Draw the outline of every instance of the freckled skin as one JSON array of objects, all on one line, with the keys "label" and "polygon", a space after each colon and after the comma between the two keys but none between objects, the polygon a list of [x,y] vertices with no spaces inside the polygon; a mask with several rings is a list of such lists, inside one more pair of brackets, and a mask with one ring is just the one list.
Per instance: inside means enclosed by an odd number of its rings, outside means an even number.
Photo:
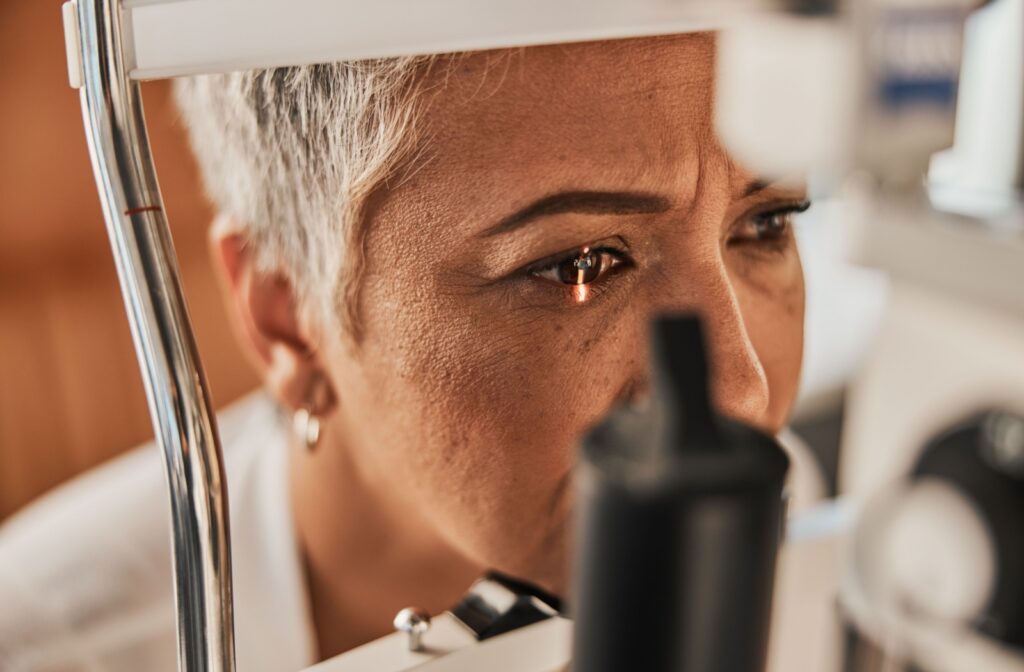
[{"label": "freckled skin", "polygon": [[[714,39],[693,35],[519,50],[462,57],[455,69],[435,68],[426,115],[419,126],[423,147],[419,160],[373,198],[366,247],[368,263],[359,306],[366,330],[359,348],[350,347],[340,338],[322,340],[318,355],[339,403],[324,423],[324,440],[314,458],[295,458],[296,519],[310,571],[322,651],[333,652],[327,621],[342,610],[331,598],[330,568],[348,553],[354,523],[345,511],[356,505],[396,545],[411,558],[381,558],[389,572],[414,571],[416,561],[436,568],[436,592],[423,591],[428,608],[444,607],[459,595],[445,593],[485,567],[494,567],[564,591],[571,492],[568,482],[578,436],[620,400],[644,395],[647,384],[647,323],[660,310],[698,310],[706,320],[712,347],[715,402],[723,412],[774,431],[783,426],[795,395],[802,353],[803,277],[793,241],[771,250],[732,246],[730,235],[753,208],[787,204],[804,196],[782,187],[743,197],[752,176],[733,164],[713,137]],[[671,205],[664,213],[632,215],[558,214],[509,233],[481,239],[479,232],[536,199],[563,190],[637,191],[666,197]],[[523,273],[524,267],[554,254],[607,240],[628,246],[629,266],[609,275],[584,303],[573,302],[571,289]]]}]

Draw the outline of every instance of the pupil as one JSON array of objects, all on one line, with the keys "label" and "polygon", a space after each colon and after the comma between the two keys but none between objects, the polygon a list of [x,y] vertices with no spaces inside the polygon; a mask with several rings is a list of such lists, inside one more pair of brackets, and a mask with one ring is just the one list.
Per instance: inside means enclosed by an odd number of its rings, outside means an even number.
[{"label": "pupil", "polygon": [[561,263],[558,268],[560,282],[571,285],[579,285],[588,284],[596,280],[600,273],[600,254],[587,251]]}]

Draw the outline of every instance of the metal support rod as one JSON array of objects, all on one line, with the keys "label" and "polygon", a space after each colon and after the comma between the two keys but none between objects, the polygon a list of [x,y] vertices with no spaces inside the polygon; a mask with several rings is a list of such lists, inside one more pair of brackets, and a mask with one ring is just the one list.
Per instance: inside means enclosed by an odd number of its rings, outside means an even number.
[{"label": "metal support rod", "polygon": [[124,64],[122,10],[119,0],[73,0],[81,70],[81,103],[92,163],[156,437],[165,459],[171,502],[179,670],[190,672],[234,672],[232,587],[226,485],[215,421],[178,274],[177,264],[150,150],[139,84],[130,80]]}]

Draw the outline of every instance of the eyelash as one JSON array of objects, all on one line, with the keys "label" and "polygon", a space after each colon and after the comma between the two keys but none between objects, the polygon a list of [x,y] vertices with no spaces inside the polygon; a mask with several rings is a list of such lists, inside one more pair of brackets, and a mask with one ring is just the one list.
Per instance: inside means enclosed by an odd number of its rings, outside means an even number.
[{"label": "eyelash", "polygon": [[[756,247],[766,251],[777,252],[786,248],[792,237],[793,217],[808,210],[811,205],[810,200],[745,217],[738,226],[733,229],[733,233],[727,241],[728,245],[734,247]],[[754,229],[753,235],[736,235],[736,231],[742,229],[751,225]],[[762,226],[766,227],[774,225],[774,230],[759,231],[757,227]]]},{"label": "eyelash", "polygon": [[[528,275],[569,291],[578,304],[588,301],[595,297],[605,288],[608,278],[631,265],[632,261],[624,251],[606,246],[597,247],[583,246],[576,249],[564,252],[536,263],[526,270]],[[561,273],[576,273],[577,282],[564,282]],[[596,268],[596,274],[585,282],[579,282],[585,279],[588,273],[593,273]],[[568,268],[559,268],[571,262],[572,266]],[[590,260],[590,265],[585,264],[586,260]]]},{"label": "eyelash", "polygon": [[[560,253],[529,266],[525,271],[526,275],[546,282],[568,292],[577,303],[584,303],[593,299],[606,289],[610,277],[631,266],[633,262],[626,252],[609,246],[593,247],[588,245]],[[759,248],[764,251],[779,252],[785,249],[792,236],[792,220],[795,215],[806,211],[811,205],[810,200],[745,217],[727,241],[728,246]],[[559,276],[560,271],[575,272],[579,281],[594,267],[581,264],[585,257],[595,257],[598,264],[597,275],[586,282],[564,282]],[[735,235],[736,230],[751,224],[756,230],[752,236]],[[776,230],[766,233],[757,231],[757,226],[773,225]],[[563,269],[558,267],[573,261],[573,268]]]}]

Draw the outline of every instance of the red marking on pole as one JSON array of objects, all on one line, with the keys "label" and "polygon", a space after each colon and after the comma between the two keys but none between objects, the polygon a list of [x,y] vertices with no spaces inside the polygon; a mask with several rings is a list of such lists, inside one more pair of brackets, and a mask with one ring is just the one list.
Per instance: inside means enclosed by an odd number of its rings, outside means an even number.
[{"label": "red marking on pole", "polygon": [[141,206],[143,207],[132,208],[124,211],[125,216],[129,216],[146,212],[159,212],[162,210],[160,206]]}]

